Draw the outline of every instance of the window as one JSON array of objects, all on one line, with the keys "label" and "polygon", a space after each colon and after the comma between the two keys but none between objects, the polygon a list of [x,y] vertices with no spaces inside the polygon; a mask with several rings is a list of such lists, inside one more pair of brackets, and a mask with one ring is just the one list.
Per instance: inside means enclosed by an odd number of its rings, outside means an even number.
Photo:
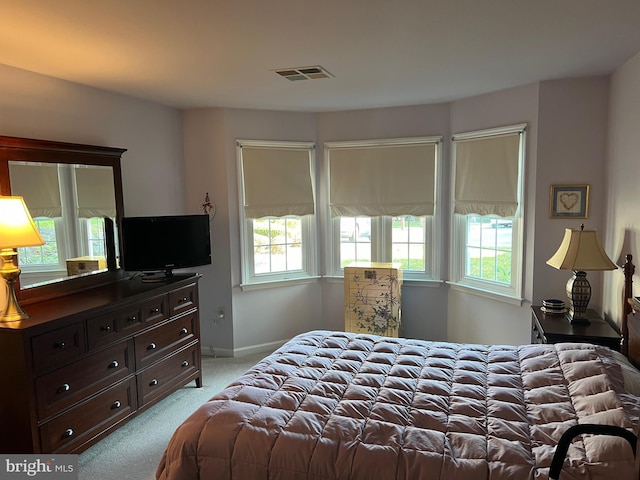
[{"label": "window", "polygon": [[38,267],[57,266],[61,265],[58,244],[56,224],[56,220],[47,218],[35,218],[34,222],[43,239],[46,243],[41,246],[25,247],[18,249],[20,265],[22,269],[30,270],[36,270]]},{"label": "window", "polygon": [[522,191],[524,155],[525,125],[515,126],[454,135],[453,150],[454,157],[453,168],[452,197],[454,216],[452,223],[452,283],[486,292],[520,300],[522,280]]},{"label": "window", "polygon": [[314,144],[298,142],[268,142],[243,140],[238,142],[237,151],[240,185],[241,207],[242,265],[243,286],[278,281],[310,278],[316,273],[315,250],[314,149]]},{"label": "window", "polygon": [[328,272],[334,275],[342,275],[344,267],[355,261],[362,262],[393,262],[402,264],[405,279],[436,279],[439,275],[439,266],[436,260],[437,245],[434,224],[437,212],[436,199],[440,137],[415,138],[354,142],[332,142],[325,145],[329,205],[331,248],[328,254]]},{"label": "window", "polygon": [[104,220],[100,217],[95,217],[91,218],[82,219],[83,226],[86,233],[86,239],[80,243],[88,245],[88,255],[94,257],[106,257],[105,247],[106,243],[104,228]]}]

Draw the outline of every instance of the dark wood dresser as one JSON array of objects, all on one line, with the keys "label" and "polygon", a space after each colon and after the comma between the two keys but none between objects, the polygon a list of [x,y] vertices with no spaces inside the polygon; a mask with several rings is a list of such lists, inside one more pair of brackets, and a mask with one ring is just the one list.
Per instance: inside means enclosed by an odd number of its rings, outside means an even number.
[{"label": "dark wood dresser", "polygon": [[620,350],[621,336],[607,321],[603,319],[593,310],[587,310],[586,314],[591,323],[586,325],[571,325],[564,314],[551,314],[543,312],[540,306],[532,306],[532,332],[531,343],[547,343],[551,344],[563,342],[582,342],[606,346],[616,350]]},{"label": "dark wood dresser", "polygon": [[201,359],[198,304],[198,274],[174,275],[159,283],[144,283],[139,277],[129,278],[61,297],[24,306],[31,317],[27,320],[0,324],[0,349],[2,394],[0,398],[0,453],[79,453],[137,414],[191,381],[201,387]]}]

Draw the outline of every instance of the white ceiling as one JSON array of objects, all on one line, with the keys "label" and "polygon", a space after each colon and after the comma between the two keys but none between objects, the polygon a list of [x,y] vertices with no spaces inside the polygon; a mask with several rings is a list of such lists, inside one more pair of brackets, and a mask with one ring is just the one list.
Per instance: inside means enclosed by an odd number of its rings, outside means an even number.
[{"label": "white ceiling", "polygon": [[[304,111],[326,111],[442,102],[542,80],[609,73],[640,51],[640,0],[114,0],[0,0],[0,63],[181,108],[198,107],[226,107]],[[273,69],[321,64],[334,78],[292,82],[274,74]]]}]

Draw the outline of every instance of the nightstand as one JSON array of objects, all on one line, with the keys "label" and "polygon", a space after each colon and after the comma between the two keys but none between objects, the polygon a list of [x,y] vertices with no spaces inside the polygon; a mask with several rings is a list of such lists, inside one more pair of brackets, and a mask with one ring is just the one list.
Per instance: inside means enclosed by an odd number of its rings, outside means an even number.
[{"label": "nightstand", "polygon": [[553,344],[563,342],[583,342],[606,346],[619,351],[621,337],[611,325],[603,319],[593,310],[587,310],[587,317],[591,323],[587,325],[571,325],[566,319],[564,314],[549,314],[542,311],[540,306],[532,306],[532,330],[531,343],[546,343]]}]

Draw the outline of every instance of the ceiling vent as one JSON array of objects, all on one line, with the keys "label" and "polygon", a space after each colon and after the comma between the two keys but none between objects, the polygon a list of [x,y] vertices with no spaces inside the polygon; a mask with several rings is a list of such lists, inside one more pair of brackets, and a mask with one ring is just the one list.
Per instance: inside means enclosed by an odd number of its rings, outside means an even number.
[{"label": "ceiling vent", "polygon": [[298,67],[294,68],[280,69],[273,70],[279,75],[291,81],[305,80],[327,78],[333,77],[334,76],[322,67],[317,65],[315,66]]}]

